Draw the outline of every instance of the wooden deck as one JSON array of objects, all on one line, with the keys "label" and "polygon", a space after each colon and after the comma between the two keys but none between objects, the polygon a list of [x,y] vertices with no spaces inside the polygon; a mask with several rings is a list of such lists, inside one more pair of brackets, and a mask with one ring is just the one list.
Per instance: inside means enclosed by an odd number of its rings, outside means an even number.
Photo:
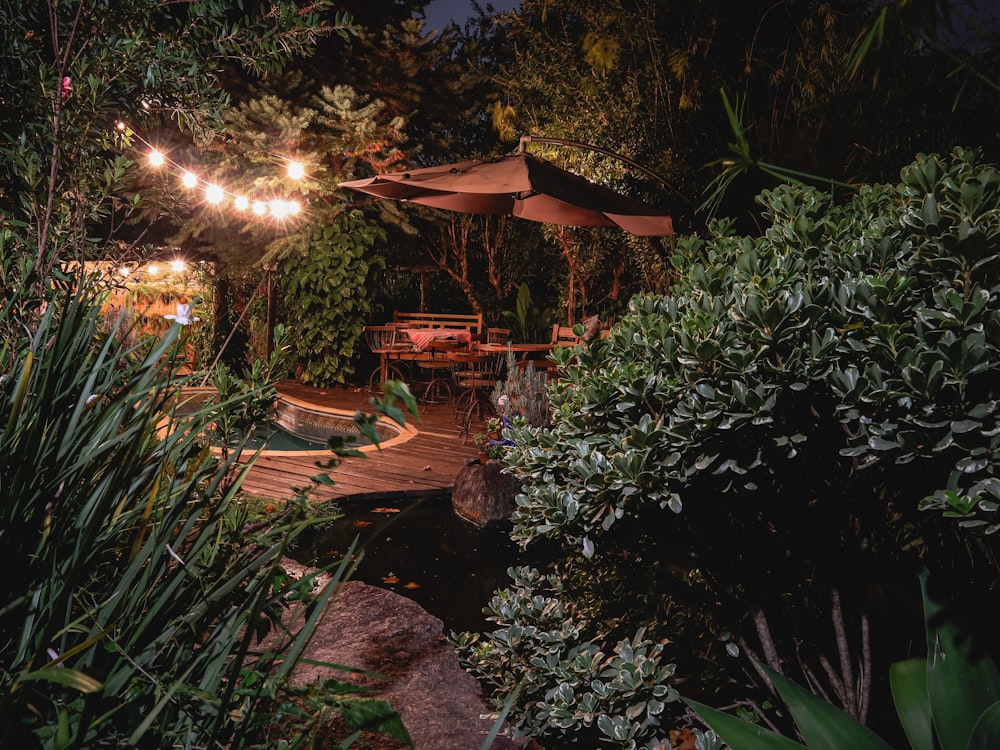
[{"label": "wooden deck", "polygon": [[[309,476],[326,472],[334,481],[334,486],[318,485],[311,494],[312,499],[334,499],[349,496],[368,499],[390,498],[404,496],[429,496],[450,493],[455,478],[468,459],[477,455],[471,437],[464,446],[452,408],[445,404],[421,407],[420,420],[406,423],[417,431],[409,438],[378,450],[368,451],[365,458],[348,458],[332,470],[321,470],[315,462],[327,460],[333,454],[271,455],[265,453],[258,457],[243,484],[243,489],[252,494],[278,499],[294,497],[295,493],[291,488],[310,485]],[[296,401],[352,414],[357,410],[372,412],[367,400],[373,395],[364,389],[346,388],[318,389],[293,381],[285,381],[278,388],[280,394]],[[481,431],[481,425],[473,424],[471,433]]]}]

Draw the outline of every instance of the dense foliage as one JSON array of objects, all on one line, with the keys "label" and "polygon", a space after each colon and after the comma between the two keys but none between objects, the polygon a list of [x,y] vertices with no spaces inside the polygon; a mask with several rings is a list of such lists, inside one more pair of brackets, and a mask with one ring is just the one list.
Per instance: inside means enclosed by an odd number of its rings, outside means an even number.
[{"label": "dense foliage", "polygon": [[798,669],[863,720],[871,699],[878,702],[886,663],[907,654],[919,615],[915,570],[925,565],[946,577],[958,598],[975,597],[982,619],[994,621],[998,497],[996,416],[1000,337],[997,251],[1000,246],[1000,171],[957,149],[950,157],[922,156],[903,170],[899,186],[868,186],[842,206],[818,190],[785,186],[760,196],[769,225],[761,238],[737,237],[717,222],[712,239],[686,238],[673,261],[680,275],[669,297],[639,296],[608,338],[561,354],[563,378],[549,387],[555,415],[550,429],[515,427],[506,465],[527,483],[514,515],[514,537],[522,543],[552,549],[555,578],[523,569],[489,607],[498,629],[466,652],[471,666],[495,685],[499,702],[521,685],[516,722],[531,732],[650,748],[667,726],[649,701],[661,666],[637,672],[636,698],[622,711],[601,703],[630,728],[626,733],[593,722],[592,683],[575,666],[583,654],[610,653],[615,642],[644,638],[643,647],[677,665],[677,680],[763,710],[762,677],[731,655],[748,652],[786,671]]},{"label": "dense foliage", "polygon": [[292,255],[282,263],[281,285],[285,293],[284,308],[295,332],[294,352],[305,366],[299,378],[304,382],[325,386],[344,381],[353,373],[362,329],[371,312],[370,278],[382,259],[372,253],[372,246],[385,234],[381,229],[363,217],[359,210],[342,214],[331,226],[316,228],[310,240],[308,253]]},{"label": "dense foliage", "polygon": [[[875,4],[854,0],[817,3],[794,0],[751,0],[739,4],[710,0],[665,5],[655,1],[525,0],[519,12],[494,31],[496,56],[484,64],[498,88],[497,122],[508,141],[522,134],[570,138],[622,153],[659,172],[671,185],[659,185],[619,163],[571,149],[530,146],[632,190],[645,190],[673,209],[681,231],[703,228],[703,217],[692,216],[692,207],[702,201],[704,188],[721,167],[711,161],[732,156],[725,147],[732,139],[720,92],[739,108],[753,159],[848,183],[892,180],[898,167],[918,152],[945,151],[958,144],[981,146],[996,154],[990,115],[996,109],[996,47],[989,3],[958,3],[936,0],[898,0]],[[742,220],[758,190],[774,184],[774,176],[757,171],[734,187],[723,211]]]},{"label": "dense foliage", "polygon": [[[285,683],[317,618],[347,568],[318,585],[315,574],[296,580],[282,569],[282,554],[307,523],[303,494],[277,519],[256,519],[239,497],[242,445],[266,419],[276,394],[269,384],[277,359],[257,371],[250,386],[220,373],[224,395],[198,405],[181,390],[191,380],[178,376],[181,326],[174,326],[156,343],[121,344],[120,329],[104,330],[98,299],[86,290],[61,294],[19,340],[7,339],[0,350],[0,559],[10,572],[0,589],[0,738],[3,747],[254,747],[278,731],[290,747],[303,742],[337,710],[352,727],[380,727],[404,739],[406,734],[389,705],[360,697],[333,679],[315,691],[290,689]],[[291,604],[306,614],[292,631],[280,622]],[[218,456],[210,452],[208,436],[233,449]],[[26,324],[19,307],[8,303],[2,313]]]},{"label": "dense foliage", "polygon": [[[120,147],[133,145],[133,130],[146,131],[152,123],[173,118],[183,129],[212,126],[228,98],[219,85],[220,62],[224,61],[256,75],[277,69],[295,54],[307,54],[317,37],[330,31],[316,12],[302,13],[291,3],[276,3],[244,12],[227,0],[207,0],[186,4],[165,4],[149,0],[82,0],[70,3],[35,0],[0,4],[0,111],[0,174],[4,176],[0,207],[5,218],[24,220],[33,239],[34,268],[26,283],[45,278],[62,258],[122,257],[135,249],[119,241],[124,222],[143,204],[143,195],[124,193],[133,154]],[[142,232],[126,236],[141,245]]]},{"label": "dense foliage", "polygon": [[[0,746],[21,748],[301,746],[336,711],[350,729],[380,728],[405,741],[406,733],[392,709],[334,681],[300,690],[285,685],[319,613],[347,567],[314,592],[315,576],[294,580],[280,567],[282,552],[304,526],[304,488],[279,518],[256,519],[238,496],[245,465],[244,441],[269,415],[280,356],[251,368],[247,383],[223,369],[214,374],[223,394],[200,406],[180,394],[191,379],[180,375],[190,334],[177,324],[152,339],[137,334],[136,314],[112,314],[101,309],[109,279],[83,274],[79,260],[125,260],[144,255],[144,232],[123,226],[150,194],[125,190],[133,165],[129,155],[138,127],[169,118],[194,131],[217,120],[227,99],[218,86],[223,61],[255,74],[274,70],[331,29],[314,13],[292,3],[254,4],[209,0],[190,3],[34,0],[0,5],[0,287],[0,559],[9,572],[0,586]],[[278,623],[291,605],[305,615],[296,630]],[[208,445],[213,432],[225,448],[219,456]]]}]

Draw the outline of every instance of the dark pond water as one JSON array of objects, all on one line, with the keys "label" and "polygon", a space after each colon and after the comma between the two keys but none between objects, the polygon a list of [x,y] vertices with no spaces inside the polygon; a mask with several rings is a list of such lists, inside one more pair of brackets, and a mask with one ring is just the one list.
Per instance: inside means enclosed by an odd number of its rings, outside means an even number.
[{"label": "dark pond water", "polygon": [[339,505],[345,517],[327,527],[311,531],[290,556],[306,565],[323,565],[340,559],[356,535],[365,546],[365,554],[352,579],[388,589],[412,599],[427,611],[443,621],[445,631],[484,631],[490,628],[482,612],[494,590],[508,583],[506,569],[518,561],[518,549],[502,529],[481,529],[463,520],[452,511],[449,496],[412,501],[383,501],[377,504],[349,500]]}]

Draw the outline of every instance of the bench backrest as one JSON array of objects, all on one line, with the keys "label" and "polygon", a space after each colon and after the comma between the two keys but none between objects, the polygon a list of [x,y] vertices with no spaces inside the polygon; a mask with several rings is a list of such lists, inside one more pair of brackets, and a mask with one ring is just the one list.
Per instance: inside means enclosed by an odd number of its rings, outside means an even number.
[{"label": "bench backrest", "polygon": [[456,328],[468,330],[473,336],[477,335],[482,331],[483,323],[483,314],[462,314],[407,312],[394,311],[393,316],[393,323],[399,327],[422,328]]}]

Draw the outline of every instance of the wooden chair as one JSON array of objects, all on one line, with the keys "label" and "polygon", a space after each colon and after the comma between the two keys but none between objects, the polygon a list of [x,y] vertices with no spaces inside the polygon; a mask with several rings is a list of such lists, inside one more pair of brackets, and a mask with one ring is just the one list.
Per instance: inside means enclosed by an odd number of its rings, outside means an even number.
[{"label": "wooden chair", "polygon": [[426,383],[423,387],[422,402],[427,405],[442,403],[452,403],[451,377],[452,363],[448,357],[449,353],[453,351],[460,346],[459,342],[450,339],[432,340],[422,354],[414,360],[417,366],[425,375]]},{"label": "wooden chair", "polygon": [[473,414],[478,413],[480,420],[485,419],[487,415],[495,412],[492,402],[492,394],[499,377],[501,358],[501,353],[496,351],[486,352],[474,349],[470,351],[457,351],[448,354],[452,364],[452,378],[458,393],[455,402],[456,421],[460,425],[464,445],[469,435]]},{"label": "wooden chair", "polygon": [[486,338],[485,343],[490,344],[507,344],[510,338],[510,329],[506,328],[492,327],[486,328]]},{"label": "wooden chair", "polygon": [[565,326],[558,324],[553,324],[552,343],[555,346],[560,346],[566,348],[571,348],[577,346],[582,340],[574,333],[572,326]]},{"label": "wooden chair", "polygon": [[[554,324],[552,329],[551,344],[553,349],[558,346],[564,348],[573,348],[579,345],[582,341],[573,331],[573,327],[558,324]],[[556,370],[556,364],[547,358],[533,361],[533,365],[536,371],[549,375]]]},{"label": "wooden chair", "polygon": [[369,380],[369,390],[374,392],[379,390],[379,385],[389,379],[406,380],[406,376],[401,366],[401,358],[404,353],[412,350],[412,346],[406,337],[400,337],[396,327],[388,325],[364,326],[362,330],[366,343],[371,352],[379,356],[379,365],[371,374]]}]

